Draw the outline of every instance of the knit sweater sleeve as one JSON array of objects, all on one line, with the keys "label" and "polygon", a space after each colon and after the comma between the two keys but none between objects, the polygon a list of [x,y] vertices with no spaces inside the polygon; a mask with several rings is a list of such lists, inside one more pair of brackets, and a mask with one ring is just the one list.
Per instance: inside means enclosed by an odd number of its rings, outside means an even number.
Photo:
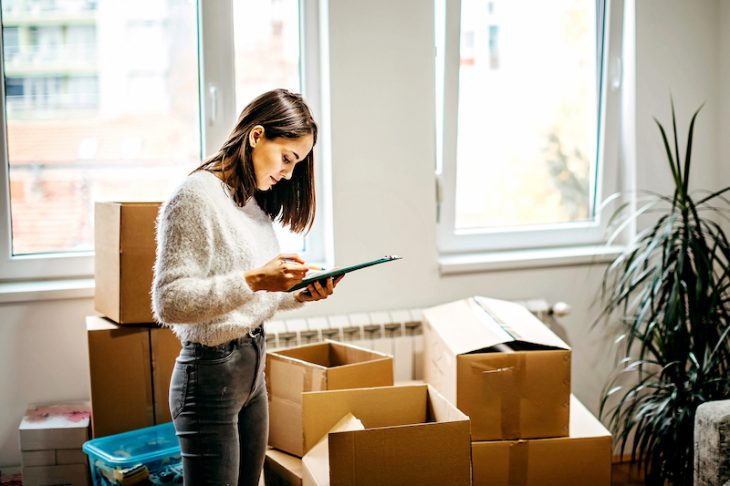
[{"label": "knit sweater sleeve", "polygon": [[280,300],[278,310],[282,311],[289,310],[297,309],[304,306],[304,302],[300,302],[295,299],[295,292],[288,293],[280,293]]},{"label": "knit sweater sleeve", "polygon": [[162,209],[157,223],[157,255],[152,293],[153,308],[156,318],[161,322],[167,324],[179,323],[190,324],[204,323],[233,310],[255,298],[254,293],[246,284],[242,269],[223,274],[209,275],[211,257],[215,254],[214,241],[215,214],[211,204],[193,190],[176,194]]}]

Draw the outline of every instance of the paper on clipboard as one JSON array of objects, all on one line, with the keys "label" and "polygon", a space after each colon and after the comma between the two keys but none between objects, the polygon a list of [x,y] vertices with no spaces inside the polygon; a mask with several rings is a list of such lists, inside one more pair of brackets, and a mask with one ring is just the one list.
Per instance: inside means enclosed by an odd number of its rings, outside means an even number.
[{"label": "paper on clipboard", "polygon": [[402,257],[393,255],[389,255],[373,260],[349,266],[336,268],[312,274],[301,282],[288,289],[288,292],[294,291],[308,286],[308,285],[317,281],[332,277],[335,278],[342,275],[364,268],[401,259]]}]

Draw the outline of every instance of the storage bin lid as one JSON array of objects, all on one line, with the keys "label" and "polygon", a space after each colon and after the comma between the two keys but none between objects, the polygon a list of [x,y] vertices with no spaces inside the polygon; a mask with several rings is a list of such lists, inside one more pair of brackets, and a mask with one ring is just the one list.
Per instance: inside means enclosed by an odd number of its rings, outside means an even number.
[{"label": "storage bin lid", "polygon": [[167,457],[179,455],[180,451],[179,442],[172,422],[90,440],[83,444],[82,449],[86,454],[102,460],[108,464],[119,466],[130,466],[141,463],[147,463]]}]

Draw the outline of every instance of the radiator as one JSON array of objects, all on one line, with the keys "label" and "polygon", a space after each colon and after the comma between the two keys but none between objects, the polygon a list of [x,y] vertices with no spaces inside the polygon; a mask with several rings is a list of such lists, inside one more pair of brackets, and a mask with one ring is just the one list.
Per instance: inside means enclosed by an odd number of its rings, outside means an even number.
[{"label": "radiator", "polygon": [[[423,350],[422,313],[421,309],[404,309],[400,310],[377,311],[282,320],[272,320],[265,323],[267,349],[284,348],[319,342],[328,339],[343,342],[393,355],[395,380],[399,382],[423,379],[422,356]],[[565,334],[555,318],[569,313],[569,307],[562,302],[551,306],[543,299],[518,301],[545,323],[562,338],[567,341]]]}]

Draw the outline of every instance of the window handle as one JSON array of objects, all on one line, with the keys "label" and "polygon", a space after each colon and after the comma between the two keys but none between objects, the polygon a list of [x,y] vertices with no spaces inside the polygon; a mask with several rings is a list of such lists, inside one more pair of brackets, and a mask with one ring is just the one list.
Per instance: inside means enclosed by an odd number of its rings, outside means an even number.
[{"label": "window handle", "polygon": [[622,79],[622,59],[619,57],[617,57],[612,60],[611,66],[609,71],[610,75],[610,86],[612,90],[616,91],[621,87]]},{"label": "window handle", "polygon": [[209,115],[208,120],[208,125],[211,126],[215,124],[218,119],[219,113],[218,107],[219,101],[219,90],[217,85],[213,83],[208,83],[208,101],[209,107],[208,111]]}]

